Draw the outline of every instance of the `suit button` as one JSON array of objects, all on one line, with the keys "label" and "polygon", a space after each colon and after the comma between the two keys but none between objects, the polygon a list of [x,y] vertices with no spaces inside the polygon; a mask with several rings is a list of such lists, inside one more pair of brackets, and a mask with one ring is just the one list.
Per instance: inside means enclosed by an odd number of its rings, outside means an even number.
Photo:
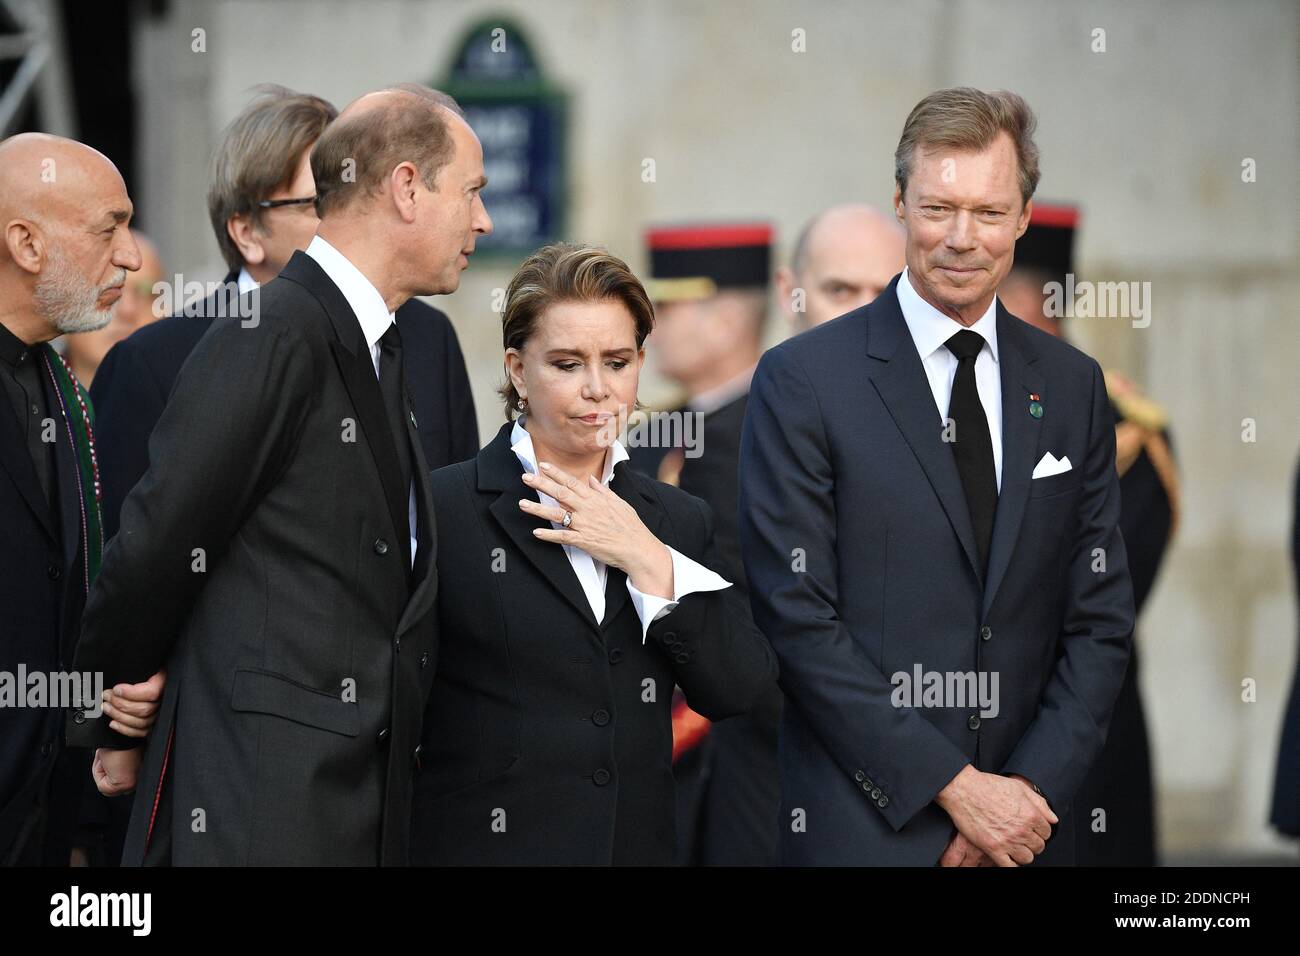
[{"label": "suit button", "polygon": [[871,789],[870,795],[871,799],[875,800],[879,800],[883,792],[878,788]]},{"label": "suit button", "polygon": [[390,735],[390,728],[385,727],[378,733],[377,738],[378,742],[382,745],[388,742]]},{"label": "suit button", "polygon": [[388,543],[383,538],[377,538],[373,544],[373,549],[376,554],[383,555],[387,553],[389,549]]},{"label": "suit button", "polygon": [[608,711],[603,709],[597,709],[592,715],[592,720],[595,725],[599,727],[604,727],[610,722],[610,715]]},{"label": "suit button", "polygon": [[872,788],[872,785],[870,781],[863,781],[861,784],[862,789],[869,795]]},{"label": "suit button", "polygon": [[429,654],[425,652],[420,655],[419,662],[421,669],[425,669],[427,666],[429,658]]},{"label": "suit button", "polygon": [[412,764],[415,769],[419,769],[421,765],[420,762],[420,756],[422,749],[422,745],[417,745],[412,754]]},{"label": "suit button", "polygon": [[684,644],[679,641],[674,641],[670,643],[666,642],[669,649],[674,653],[680,653],[684,648]]},{"label": "suit button", "polygon": [[865,774],[860,770],[855,772],[854,779],[858,782],[862,783],[865,779]]},{"label": "suit button", "polygon": [[987,641],[991,639],[992,635],[992,629],[988,626],[983,626],[980,630],[979,635],[982,640]]},{"label": "suit button", "polygon": [[73,712],[73,721],[77,724],[83,724],[86,719],[85,711],[78,709]]},{"label": "suit button", "polygon": [[610,664],[618,664],[623,659],[624,653],[621,648],[614,648],[610,650],[608,657]]},{"label": "suit button", "polygon": [[663,638],[664,642],[669,643],[676,641],[677,637],[677,632],[669,631],[664,633]]},{"label": "suit button", "polygon": [[610,780],[610,774],[605,768],[599,768],[593,773],[592,778],[594,784],[602,787],[608,784]]},{"label": "suit button", "polygon": [[876,802],[878,807],[882,809],[887,807],[889,804],[889,797],[882,795]]},{"label": "suit button", "polygon": [[979,715],[972,715],[968,720],[968,728],[973,731],[978,730],[981,724],[981,721]]},{"label": "suit button", "polygon": [[42,757],[47,757],[52,752],[53,746],[52,742],[46,740],[41,747],[41,753]]},{"label": "suit button", "polygon": [[684,652],[676,654],[675,661],[680,664],[685,664],[689,662],[690,658],[689,653]]},{"label": "suit button", "polygon": [[57,581],[61,579],[62,575],[61,569],[55,563],[50,563],[47,567],[47,575],[50,580]]}]

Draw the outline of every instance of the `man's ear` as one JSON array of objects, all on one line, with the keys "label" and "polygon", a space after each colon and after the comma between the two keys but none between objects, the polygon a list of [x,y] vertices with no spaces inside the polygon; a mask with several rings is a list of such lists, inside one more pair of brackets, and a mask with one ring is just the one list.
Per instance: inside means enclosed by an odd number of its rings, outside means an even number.
[{"label": "man's ear", "polygon": [[1024,204],[1018,223],[1016,238],[1020,238],[1026,230],[1030,220],[1032,212],[1032,199]]},{"label": "man's ear", "polygon": [[422,185],[419,172],[411,161],[403,161],[396,166],[391,173],[389,183],[391,195],[397,212],[404,222],[409,223],[415,221],[418,186]]},{"label": "man's ear", "polygon": [[896,217],[899,222],[905,224],[905,213],[901,188],[896,183],[892,201]]},{"label": "man's ear", "polygon": [[782,312],[788,316],[794,315],[792,299],[794,290],[796,286],[796,279],[791,268],[784,266],[778,268],[775,277],[775,282]]},{"label": "man's ear", "polygon": [[46,258],[46,247],[44,238],[37,227],[27,220],[16,219],[9,222],[5,228],[5,242],[9,255],[19,268],[34,275],[39,274]]},{"label": "man's ear", "polygon": [[251,214],[238,213],[229,217],[226,224],[227,233],[236,246],[245,264],[260,265],[266,258],[265,250],[253,224]]}]

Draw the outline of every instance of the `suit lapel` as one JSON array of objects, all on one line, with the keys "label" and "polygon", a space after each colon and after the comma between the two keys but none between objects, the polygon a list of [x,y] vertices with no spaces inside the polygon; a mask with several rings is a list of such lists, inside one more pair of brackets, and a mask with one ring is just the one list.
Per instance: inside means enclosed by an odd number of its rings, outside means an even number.
[{"label": "suit lapel", "polygon": [[895,277],[889,288],[868,307],[867,319],[868,355],[876,361],[870,375],[871,381],[924,471],[948,518],[977,579],[981,578],[972,522],[951,447],[942,440],[943,421],[938,413],[924,368],[902,314],[895,288],[899,278]]},{"label": "suit lapel", "polygon": [[1002,478],[989,555],[988,581],[984,591],[983,615],[987,615],[1010,562],[1024,514],[1039,443],[1041,421],[1028,413],[1029,395],[1043,393],[1042,381],[1034,364],[1038,359],[1027,340],[1020,320],[1006,311],[998,301],[996,315],[1000,363],[1002,407]]},{"label": "suit lapel", "polygon": [[539,502],[538,494],[522,482],[523,469],[511,448],[509,438],[512,425],[507,422],[489,445],[481,451],[478,460],[480,490],[500,492],[488,507],[491,513],[518,548],[554,590],[576,610],[594,634],[599,634],[599,627],[579,581],[562,546],[536,538],[532,533],[535,528],[551,528],[550,522],[522,512],[517,502],[524,497]]},{"label": "suit lapel", "polygon": [[56,541],[50,510],[40,488],[37,474],[26,445],[26,440],[12,411],[7,407],[0,410],[0,458],[0,465],[10,476],[13,482],[51,541]]},{"label": "suit lapel", "polygon": [[408,505],[409,489],[401,487],[401,472],[377,377],[358,319],[342,293],[313,259],[300,251],[295,253],[279,276],[311,291],[325,309],[335,330],[336,338],[330,345],[377,468],[390,513],[395,538],[394,543],[403,554],[407,550],[400,543],[409,536]]},{"label": "suit lapel", "polygon": [[82,506],[77,473],[78,463],[76,450],[73,446],[68,424],[62,412],[56,384],[50,381],[48,369],[41,368],[41,376],[46,398],[46,405],[56,422],[55,459],[65,571],[72,568],[81,545],[82,533]]},{"label": "suit lapel", "polygon": [[420,442],[410,398],[407,394],[408,411],[405,426],[412,449],[414,478],[416,486],[417,507],[421,508],[428,533],[427,541],[420,542],[420,547],[428,549],[422,561],[417,554],[416,567],[423,571],[419,580],[415,582],[412,593],[399,622],[398,635],[402,634],[432,608],[437,590],[437,572],[436,563],[437,543],[435,517],[429,470]]}]

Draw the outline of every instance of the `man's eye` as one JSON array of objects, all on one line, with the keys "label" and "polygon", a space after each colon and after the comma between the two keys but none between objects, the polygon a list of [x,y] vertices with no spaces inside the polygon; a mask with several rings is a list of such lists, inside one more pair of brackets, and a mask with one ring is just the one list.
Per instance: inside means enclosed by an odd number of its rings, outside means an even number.
[{"label": "man's eye", "polygon": [[624,360],[615,360],[609,363],[615,370],[621,370],[626,367],[629,363]]},{"label": "man's eye", "polygon": [[575,362],[557,362],[552,364],[556,367],[566,372],[574,370],[579,364]]}]

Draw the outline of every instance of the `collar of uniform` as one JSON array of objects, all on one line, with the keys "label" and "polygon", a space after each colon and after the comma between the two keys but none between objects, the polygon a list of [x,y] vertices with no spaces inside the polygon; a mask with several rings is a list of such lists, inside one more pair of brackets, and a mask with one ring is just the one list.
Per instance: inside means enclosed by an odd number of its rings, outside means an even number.
[{"label": "collar of uniform", "polygon": [[29,346],[20,339],[5,326],[0,323],[0,358],[11,366],[17,368],[35,347]]},{"label": "collar of uniform", "polygon": [[[536,456],[532,440],[524,425],[524,416],[520,416],[514,423],[511,434],[511,449],[515,454],[527,473],[537,474]],[[608,485],[612,478],[617,464],[630,458],[628,453],[619,440],[615,439],[606,454],[602,483]]]},{"label": "collar of uniform", "polygon": [[388,329],[395,321],[395,314],[388,310],[382,296],[366,276],[340,252],[317,234],[304,252],[313,258],[345,297],[360,325],[368,347],[372,349]]},{"label": "collar of uniform", "polygon": [[687,407],[690,411],[707,415],[727,405],[749,392],[756,365],[748,368],[739,375],[698,395],[687,402]]},{"label": "collar of uniform", "polygon": [[896,287],[897,296],[904,319],[920,356],[923,361],[944,345],[946,341],[958,332],[968,328],[980,334],[987,344],[994,362],[998,362],[998,346],[996,324],[996,295],[980,319],[968,327],[945,315],[921,297],[910,282],[909,270],[905,268]]}]

